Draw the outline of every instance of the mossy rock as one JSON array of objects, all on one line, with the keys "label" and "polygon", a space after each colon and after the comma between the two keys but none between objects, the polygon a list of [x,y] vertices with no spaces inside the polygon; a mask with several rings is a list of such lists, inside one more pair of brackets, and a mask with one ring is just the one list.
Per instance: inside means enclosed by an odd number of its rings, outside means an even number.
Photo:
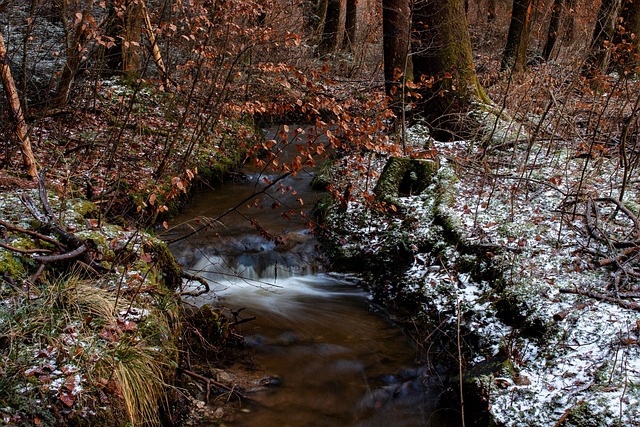
[{"label": "mossy rock", "polygon": [[391,157],[387,162],[379,179],[374,190],[376,197],[381,200],[392,201],[398,197],[416,195],[421,194],[432,182],[439,168],[439,161],[437,158],[433,159],[413,159],[401,157]]},{"label": "mossy rock", "polygon": [[148,247],[145,249],[153,254],[155,264],[161,272],[163,276],[165,286],[170,289],[178,289],[182,283],[182,267],[178,263],[165,242],[155,239],[147,243]]}]

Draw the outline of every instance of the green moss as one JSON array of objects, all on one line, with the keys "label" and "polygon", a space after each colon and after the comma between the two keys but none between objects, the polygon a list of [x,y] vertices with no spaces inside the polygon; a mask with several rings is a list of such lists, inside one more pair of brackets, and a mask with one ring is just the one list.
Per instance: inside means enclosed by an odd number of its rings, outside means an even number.
[{"label": "green moss", "polygon": [[166,243],[154,238],[152,241],[148,242],[145,250],[153,254],[153,262],[156,267],[162,274],[165,286],[171,289],[178,289],[182,282],[182,267],[177,262],[175,258],[169,249]]},{"label": "green moss", "polygon": [[418,195],[422,193],[431,183],[439,168],[439,161],[435,159],[422,160],[396,157],[393,157],[388,160],[376,185],[374,192],[379,199],[392,202],[399,196]]},{"label": "green moss", "polygon": [[579,402],[576,406],[571,409],[565,425],[568,427],[599,427],[608,425],[607,418],[601,412],[593,410],[592,405],[594,403],[584,402]]},{"label": "green moss", "polygon": [[25,272],[24,266],[22,261],[22,257],[18,256],[13,253],[9,251],[4,249],[0,249],[0,274],[7,275],[15,279],[21,277]]}]

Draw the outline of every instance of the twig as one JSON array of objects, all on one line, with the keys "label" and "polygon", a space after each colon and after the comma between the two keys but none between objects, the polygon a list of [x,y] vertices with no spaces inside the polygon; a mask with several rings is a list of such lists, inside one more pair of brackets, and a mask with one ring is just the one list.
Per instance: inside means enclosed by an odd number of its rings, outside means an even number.
[{"label": "twig", "polygon": [[209,401],[211,384],[224,389],[231,393],[235,394],[240,398],[249,400],[249,398],[243,394],[231,387],[225,385],[212,379],[183,368],[177,368],[178,371],[199,380],[204,382],[206,384],[207,388],[205,400],[208,404]]},{"label": "twig", "polygon": [[252,316],[244,319],[240,319],[233,322],[228,325],[230,326],[234,326],[249,322],[257,319],[257,317],[256,316]]},{"label": "twig", "polygon": [[562,425],[567,419],[571,413],[571,410],[574,408],[572,407],[568,407],[563,414],[554,425],[554,427],[561,427]]},{"label": "twig", "polygon": [[13,247],[9,245],[0,242],[0,247],[1,247],[10,251],[20,253],[26,254],[41,253],[50,253],[51,251],[52,250],[36,248],[37,249],[24,249]]},{"label": "twig", "polygon": [[600,267],[607,266],[613,264],[617,264],[623,261],[630,255],[639,250],[640,250],[640,247],[633,246],[635,247],[630,247],[623,250],[620,254],[615,257],[607,258],[598,261],[597,265]]},{"label": "twig", "polygon": [[627,309],[638,311],[640,311],[640,303],[626,301],[592,291],[575,289],[562,288],[558,290],[561,293],[567,293],[581,295],[589,297],[598,300],[615,304]]}]

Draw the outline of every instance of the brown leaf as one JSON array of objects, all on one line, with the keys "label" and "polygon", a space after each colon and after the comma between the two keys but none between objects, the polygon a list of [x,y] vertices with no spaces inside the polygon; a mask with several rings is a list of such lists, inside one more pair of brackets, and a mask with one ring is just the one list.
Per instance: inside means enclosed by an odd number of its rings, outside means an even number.
[{"label": "brown leaf", "polygon": [[74,403],[74,399],[75,399],[72,393],[68,391],[64,391],[60,393],[59,397],[62,402],[68,407],[72,407]]}]

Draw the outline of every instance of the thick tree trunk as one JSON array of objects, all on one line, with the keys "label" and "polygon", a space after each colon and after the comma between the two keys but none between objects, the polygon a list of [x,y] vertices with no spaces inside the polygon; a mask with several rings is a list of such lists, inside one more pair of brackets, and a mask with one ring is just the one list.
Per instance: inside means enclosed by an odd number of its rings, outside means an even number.
[{"label": "thick tree trunk", "polygon": [[589,78],[592,78],[605,71],[608,65],[610,57],[610,50],[607,46],[607,42],[612,40],[619,15],[621,7],[621,0],[603,0],[597,16],[592,37],[591,47],[585,62],[583,70],[583,74]]},{"label": "thick tree trunk", "polygon": [[37,163],[33,154],[31,147],[28,131],[15,82],[11,73],[7,56],[7,51],[2,34],[0,32],[0,77],[2,81],[3,88],[8,100],[12,117],[16,124],[16,134],[20,142],[20,146],[23,158],[24,165],[29,175],[36,180],[38,176]]},{"label": "thick tree trunk", "polygon": [[463,0],[417,0],[414,4],[412,24],[414,36],[412,41],[414,82],[423,84],[421,91],[423,98],[419,101],[420,109],[429,121],[433,129],[448,132],[467,131],[466,113],[478,103],[489,102],[478,82],[473,64],[471,46]]},{"label": "thick tree trunk", "polygon": [[526,66],[527,51],[531,22],[531,18],[533,6],[533,0],[514,0],[513,5],[510,24],[507,41],[502,60],[501,65],[502,70],[511,69],[517,73],[523,72]]},{"label": "thick tree trunk", "polygon": [[557,40],[559,27],[563,6],[563,0],[554,0],[552,10],[546,41],[543,49],[542,56],[545,61],[549,60],[552,52]]},{"label": "thick tree trunk", "polygon": [[116,41],[114,46],[106,49],[105,56],[107,66],[114,71],[121,71],[131,77],[137,77],[141,69],[141,38],[144,24],[143,9],[139,1],[132,0],[115,0],[110,3],[107,21],[106,35]]},{"label": "thick tree trunk", "polygon": [[123,71],[131,77],[138,77],[141,70],[142,57],[140,44],[143,30],[143,9],[140,2],[133,0],[126,0],[126,10],[123,22],[123,31],[122,35],[123,39],[122,56]]},{"label": "thick tree trunk", "polygon": [[317,54],[321,56],[334,51],[337,49],[340,37],[339,31],[340,27],[341,9],[342,9],[341,0],[328,0],[323,29],[322,37],[318,47]]},{"label": "thick tree trunk", "polygon": [[409,51],[410,37],[410,28],[407,24],[410,20],[411,15],[410,4],[410,0],[383,0],[382,4],[383,8],[382,14],[383,24],[383,44],[384,66],[385,87],[386,95],[398,99],[398,91],[400,76],[405,75],[407,71],[407,56]]},{"label": "thick tree trunk", "polygon": [[343,47],[351,51],[353,51],[354,46],[356,45],[357,23],[357,0],[346,0],[345,28],[345,36],[343,40]]}]

